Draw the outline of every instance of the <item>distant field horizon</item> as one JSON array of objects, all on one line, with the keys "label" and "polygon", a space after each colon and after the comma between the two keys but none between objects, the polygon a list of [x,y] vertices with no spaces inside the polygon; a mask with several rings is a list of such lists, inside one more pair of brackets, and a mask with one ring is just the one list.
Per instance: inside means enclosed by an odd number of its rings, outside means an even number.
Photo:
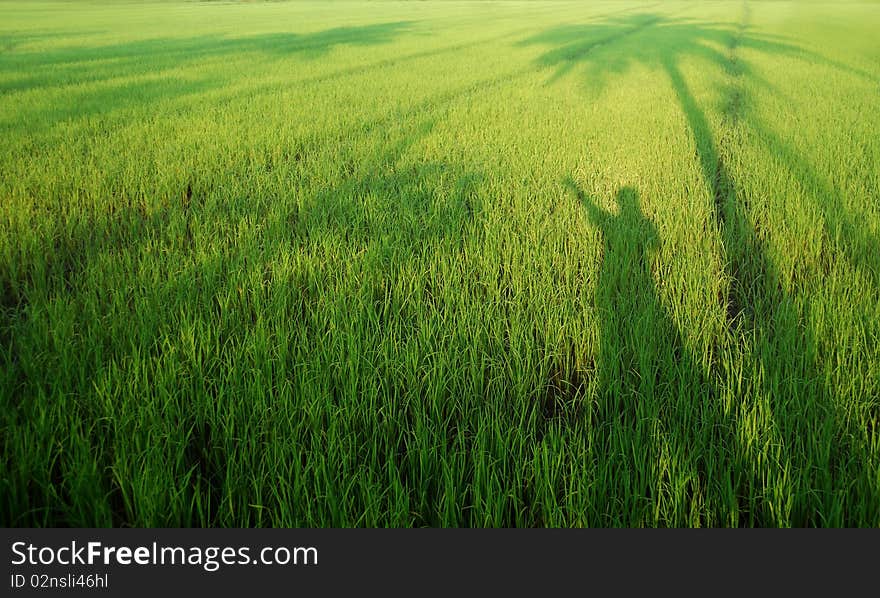
[{"label": "distant field horizon", "polygon": [[880,13],[878,3],[773,1],[613,1],[55,2],[0,2],[0,522],[3,526],[226,527],[703,527],[880,526]]}]

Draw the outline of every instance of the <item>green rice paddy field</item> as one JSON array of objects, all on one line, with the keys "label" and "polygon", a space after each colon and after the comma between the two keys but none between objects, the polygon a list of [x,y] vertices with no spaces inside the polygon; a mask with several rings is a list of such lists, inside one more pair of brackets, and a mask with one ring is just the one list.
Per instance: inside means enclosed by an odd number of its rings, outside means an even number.
[{"label": "green rice paddy field", "polygon": [[875,2],[677,1],[428,1],[416,2],[0,2],[0,524],[14,526],[879,526],[880,513],[880,4]]}]

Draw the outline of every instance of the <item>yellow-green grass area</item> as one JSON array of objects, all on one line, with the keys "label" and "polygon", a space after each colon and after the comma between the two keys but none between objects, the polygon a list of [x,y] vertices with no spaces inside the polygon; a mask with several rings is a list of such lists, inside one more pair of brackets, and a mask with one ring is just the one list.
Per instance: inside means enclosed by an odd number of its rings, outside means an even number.
[{"label": "yellow-green grass area", "polygon": [[428,1],[420,2],[0,2],[0,523],[13,526],[880,526],[880,4],[851,2]]}]

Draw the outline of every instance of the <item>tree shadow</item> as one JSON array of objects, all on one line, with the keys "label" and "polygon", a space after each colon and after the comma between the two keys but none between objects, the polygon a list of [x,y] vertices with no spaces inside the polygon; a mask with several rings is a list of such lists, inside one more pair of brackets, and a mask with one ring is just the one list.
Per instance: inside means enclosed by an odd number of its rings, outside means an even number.
[{"label": "tree shadow", "polygon": [[[577,69],[593,89],[602,89],[610,75],[623,73],[638,65],[658,68],[667,75],[694,140],[697,159],[712,202],[712,212],[721,241],[728,290],[718,307],[727,319],[726,341],[717,351],[740,356],[748,376],[744,383],[721,371],[711,373],[721,386],[700,397],[690,386],[703,387],[706,381],[672,376],[685,384],[667,386],[660,403],[689,395],[704,405],[699,412],[713,414],[729,437],[739,436],[739,445],[728,457],[741,462],[739,469],[721,469],[727,479],[713,478],[710,483],[729,488],[743,505],[740,510],[748,525],[835,525],[872,520],[880,503],[880,493],[870,474],[871,431],[857,429],[833,388],[826,385],[823,366],[810,318],[810,299],[787,291],[768,248],[770,229],[753,213],[752,201],[737,185],[729,166],[734,148],[726,136],[748,118],[748,101],[743,81],[748,80],[772,90],[772,84],[761,79],[738,55],[742,47],[766,54],[823,59],[774,37],[750,33],[748,5],[738,26],[646,15],[621,18],[596,26],[567,26],[550,30],[525,42],[553,46],[537,60],[540,65],[554,69],[548,84]],[[641,272],[644,250],[657,237],[637,208],[632,189],[619,194],[620,214],[612,217],[585,202],[593,220],[598,223],[606,236],[606,254],[597,299],[603,318],[603,361],[605,394],[620,413],[633,412],[627,401],[644,390],[644,375],[655,363],[674,372],[681,362],[670,363],[643,345],[654,344],[681,356],[681,335],[665,315],[652,290],[653,280]],[[719,69],[724,79],[721,134],[717,138],[705,112],[692,92],[679,64],[686,58],[700,58]],[[854,250],[862,260],[869,233],[858,230],[854,216],[826,213],[826,225],[853,235]],[[606,52],[594,57],[599,48],[636,34],[644,35],[643,44],[631,44],[625,52]],[[739,402],[726,417],[710,397],[734,392]],[[791,150],[776,148],[782,160],[806,170],[808,179],[820,180]],[[760,440],[743,434],[747,416],[764,422]],[[639,463],[629,463],[630,471],[639,471]],[[628,371],[641,372],[639,377],[627,376]],[[687,364],[684,371],[699,369]]]},{"label": "tree shadow", "polygon": [[[421,373],[405,371],[405,351],[428,360],[414,349],[427,317],[437,324],[451,308],[443,279],[410,276],[460,253],[462,243],[479,229],[481,175],[462,164],[421,158],[412,149],[431,133],[434,120],[424,119],[382,121],[348,135],[332,185],[298,201],[280,202],[253,197],[236,208],[218,181],[199,183],[197,173],[181,173],[179,196],[149,207],[127,193],[110,199],[100,213],[77,209],[78,218],[57,219],[46,233],[55,242],[50,251],[29,251],[0,264],[0,365],[4,369],[0,399],[5,408],[0,424],[19,432],[1,440],[7,498],[0,514],[4,521],[107,525],[230,525],[249,516],[252,504],[264,505],[270,522],[309,521],[294,502],[279,499],[293,483],[315,493],[306,507],[323,519],[351,526],[360,512],[373,524],[406,525],[431,522],[445,492],[438,471],[452,452],[465,454],[463,431],[476,425],[456,411],[458,401],[428,401]],[[234,360],[247,352],[248,338],[262,326],[283,328],[288,317],[293,323],[300,363],[260,362],[269,375],[262,399],[270,405],[271,422],[258,410],[238,416],[256,431],[242,441],[225,416],[241,409],[241,398],[223,390],[224,368],[247,379],[254,372],[238,370]],[[151,368],[173,352],[174,372],[154,388],[140,388],[134,416],[120,416],[121,402],[94,401],[104,368]],[[48,305],[69,305],[77,335],[90,338],[87,347],[70,338],[66,357],[79,365],[78,379],[72,380],[50,359],[38,359],[45,348],[33,330],[49,318]],[[216,338],[216,350],[207,361],[180,352],[173,341],[186,324],[203,326],[204,339]],[[246,218],[257,223],[256,240],[217,233],[237,226]],[[251,466],[273,471],[280,464],[287,469],[262,479],[277,480],[271,487],[253,484]],[[124,335],[100,328],[105,318],[132,327],[127,347],[116,341]],[[303,397],[282,395],[296,386],[298,371],[314,372]],[[264,448],[267,434],[287,439],[270,458]],[[354,345],[364,351],[353,358],[356,373],[339,366]],[[278,167],[269,161],[242,165],[244,172]],[[34,415],[43,403],[60,406],[41,418]],[[318,266],[291,268],[291,256]],[[348,490],[339,472],[362,485]],[[113,288],[95,288],[95,280],[114,281]],[[240,451],[241,441],[253,444],[249,452]],[[340,470],[328,473],[327,458]],[[389,495],[389,479],[400,492]],[[266,324],[267,312],[279,320]]]},{"label": "tree shadow", "polygon": [[83,70],[112,65],[116,72],[128,72],[144,65],[144,58],[148,57],[148,66],[154,69],[210,58],[223,58],[234,54],[251,53],[263,53],[278,56],[298,56],[311,59],[323,56],[340,46],[364,47],[389,43],[401,35],[412,30],[413,21],[396,21],[357,26],[338,27],[310,33],[271,33],[233,37],[212,35],[189,37],[152,38],[115,44],[92,46],[69,46],[46,51],[20,51],[7,54],[0,61],[3,72],[10,71],[26,72],[41,68]]},{"label": "tree shadow", "polygon": [[0,55],[14,51],[21,46],[25,46],[35,42],[42,42],[47,40],[74,39],[107,33],[107,31],[95,29],[89,30],[78,29],[75,31],[57,31],[42,29],[44,30],[7,31],[0,33]]},{"label": "tree shadow", "polygon": [[32,135],[49,130],[57,124],[90,117],[110,117],[116,115],[130,116],[133,112],[147,106],[158,111],[164,102],[183,101],[187,98],[194,98],[207,91],[220,87],[223,83],[218,79],[168,77],[142,77],[114,82],[106,82],[97,89],[64,94],[64,101],[50,101],[37,104],[22,103],[0,116],[0,131],[15,132],[22,130]]},{"label": "tree shadow", "polygon": [[[670,62],[677,63],[684,57],[701,57],[723,69],[727,69],[727,57],[724,51],[734,38],[739,47],[771,55],[784,56],[817,63],[854,75],[871,78],[870,74],[861,72],[794,43],[782,36],[752,32],[745,33],[743,27],[729,22],[704,21],[674,16],[683,10],[665,13],[642,13],[611,18],[598,23],[568,24],[554,27],[521,41],[516,45],[545,47],[544,51],[535,61],[538,66],[554,69],[547,84],[555,82],[571,72],[578,71],[593,90],[602,89],[610,75],[621,74],[638,65],[661,67]],[[595,57],[596,52],[607,46],[627,41],[637,34],[642,43],[628,47],[626,52],[603,52],[600,60]],[[773,88],[772,83],[760,77],[743,63],[738,67],[756,83]]]},{"label": "tree shadow", "polygon": [[476,173],[462,172],[451,164],[435,161],[411,163],[401,162],[408,149],[430,133],[434,126],[432,119],[398,125],[396,141],[390,141],[380,153],[365,156],[357,155],[344,162],[343,169],[349,172],[290,216],[291,221],[310,238],[329,235],[338,237],[354,251],[381,240],[397,247],[406,247],[417,253],[437,239],[457,239],[479,211],[478,196],[473,189],[482,177]]},{"label": "tree shadow", "polygon": [[[365,47],[386,44],[411,30],[412,21],[399,21],[352,27],[340,27],[308,34],[278,33],[237,37],[212,36],[150,39],[111,45],[91,46],[70,46],[48,51],[12,51],[0,54],[0,94],[47,88],[58,92],[61,86],[73,86],[64,93],[64,100],[45,103],[21,103],[4,116],[4,128],[25,127],[31,131],[71,118],[151,105],[160,100],[178,98],[221,87],[227,82],[215,75],[188,75],[178,72],[180,68],[194,63],[266,56],[272,58],[297,57],[309,60],[317,59],[342,46]],[[81,89],[79,84],[88,84],[89,88]]]},{"label": "tree shadow", "polygon": [[624,39],[660,22],[663,17],[653,14],[646,13],[632,16],[611,18],[602,23],[585,25],[562,25],[523,40],[517,44],[521,46],[536,45],[543,45],[552,47],[536,60],[541,67],[550,67],[555,70],[547,83],[552,83],[569,73],[594,50],[602,46]]}]

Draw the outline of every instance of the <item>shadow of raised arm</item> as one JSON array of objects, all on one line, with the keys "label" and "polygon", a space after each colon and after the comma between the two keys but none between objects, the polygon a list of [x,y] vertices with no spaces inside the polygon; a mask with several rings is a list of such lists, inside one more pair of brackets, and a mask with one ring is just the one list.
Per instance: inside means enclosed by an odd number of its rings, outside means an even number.
[{"label": "shadow of raised arm", "polygon": [[564,179],[563,183],[577,198],[585,208],[590,219],[597,227],[604,229],[607,222],[612,216],[609,212],[600,207],[590,198],[587,195],[570,176]]}]

